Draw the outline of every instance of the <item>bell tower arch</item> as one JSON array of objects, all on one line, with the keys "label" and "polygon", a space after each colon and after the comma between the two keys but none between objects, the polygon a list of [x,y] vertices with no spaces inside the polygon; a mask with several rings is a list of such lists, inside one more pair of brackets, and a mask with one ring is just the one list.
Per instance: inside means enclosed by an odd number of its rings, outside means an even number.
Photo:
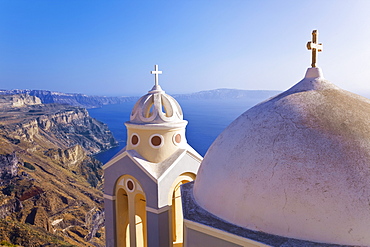
[{"label": "bell tower arch", "polygon": [[140,184],[134,177],[127,175],[122,175],[117,181],[115,192],[116,198],[116,210],[115,214],[116,218],[116,232],[118,246],[140,246],[147,247],[147,237],[146,214],[146,197]]}]

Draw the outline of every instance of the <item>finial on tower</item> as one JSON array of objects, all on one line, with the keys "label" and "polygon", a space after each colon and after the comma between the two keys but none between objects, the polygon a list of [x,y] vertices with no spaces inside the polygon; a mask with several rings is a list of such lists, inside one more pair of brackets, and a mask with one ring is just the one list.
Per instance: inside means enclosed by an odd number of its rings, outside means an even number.
[{"label": "finial on tower", "polygon": [[158,71],[158,65],[156,65],[154,66],[155,70],[150,72],[152,73],[150,74],[154,74],[155,76],[155,87],[158,87],[159,83],[158,85],[158,75],[163,73],[161,72],[163,71]]},{"label": "finial on tower", "polygon": [[322,51],[323,50],[323,46],[322,43],[318,43],[318,32],[317,30],[313,30],[312,35],[312,41],[309,41],[307,44],[307,48],[308,50],[312,50],[312,61],[311,65],[313,69],[314,68],[316,67],[317,57],[317,53]]}]

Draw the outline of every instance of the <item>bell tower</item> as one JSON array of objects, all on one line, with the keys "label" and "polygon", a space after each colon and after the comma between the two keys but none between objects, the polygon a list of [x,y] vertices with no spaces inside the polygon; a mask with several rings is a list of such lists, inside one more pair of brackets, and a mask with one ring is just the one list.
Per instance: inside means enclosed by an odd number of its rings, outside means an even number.
[{"label": "bell tower", "polygon": [[158,71],[158,66],[155,64],[155,71],[150,72],[155,75],[155,84],[149,92],[138,100],[133,109],[130,117],[130,121],[125,123],[128,131],[127,150],[135,150],[148,161],[156,163],[162,162],[185,144],[186,144],[185,129],[187,121],[183,119],[182,109],[176,100],[162,90],[158,83],[158,74],[162,74],[162,71]]},{"label": "bell tower", "polygon": [[162,73],[155,64],[155,70],[150,72],[155,75],[155,83],[152,89],[138,100],[133,109],[129,121],[125,123],[127,130],[127,146],[107,163],[103,166],[105,178],[104,190],[106,221],[106,246],[147,246],[151,247],[182,246],[183,238],[183,223],[180,190],[180,185],[195,179],[202,157],[187,143],[185,133],[187,121],[183,119],[183,113],[181,107],[175,99],[163,91],[158,82],[158,75]]}]

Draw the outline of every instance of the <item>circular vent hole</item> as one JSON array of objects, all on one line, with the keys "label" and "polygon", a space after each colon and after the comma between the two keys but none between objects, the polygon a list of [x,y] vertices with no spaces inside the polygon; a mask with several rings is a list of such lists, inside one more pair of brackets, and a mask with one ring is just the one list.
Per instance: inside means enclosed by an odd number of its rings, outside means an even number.
[{"label": "circular vent hole", "polygon": [[162,139],[158,136],[154,136],[151,138],[151,142],[153,146],[160,146],[162,142]]},{"label": "circular vent hole", "polygon": [[139,142],[139,137],[136,135],[132,135],[131,140],[132,145],[137,145]]}]

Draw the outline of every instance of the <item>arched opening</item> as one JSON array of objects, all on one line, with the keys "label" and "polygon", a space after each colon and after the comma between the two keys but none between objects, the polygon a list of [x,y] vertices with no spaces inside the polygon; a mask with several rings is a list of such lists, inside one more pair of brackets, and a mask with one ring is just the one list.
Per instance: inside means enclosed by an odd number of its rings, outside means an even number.
[{"label": "arched opening", "polygon": [[145,195],[139,182],[131,176],[125,175],[118,180],[116,186],[116,238],[117,246],[124,247],[134,246],[139,247],[147,247],[147,233],[146,210],[146,202]]},{"label": "arched opening", "polygon": [[170,101],[169,100],[169,99],[162,95],[161,97],[162,107],[162,112],[165,113],[166,117],[172,117],[173,115],[173,108]]},{"label": "arched opening", "polygon": [[154,102],[153,97],[148,98],[144,103],[143,108],[144,109],[143,116],[145,118],[150,118],[153,114],[154,106]]},{"label": "arched opening", "polygon": [[143,195],[138,193],[135,197],[135,216],[136,236],[136,242],[137,246],[146,246],[146,228],[147,230],[146,221],[146,201]]},{"label": "arched opening", "polygon": [[172,188],[171,186],[171,199],[170,203],[172,206],[172,216],[172,232],[173,246],[176,247],[182,247],[183,245],[183,218],[182,207],[180,185],[193,181],[195,179],[195,175],[191,173],[186,173],[181,175],[174,181]]},{"label": "arched opening", "polygon": [[117,212],[116,210],[117,231],[117,240],[118,246],[129,246],[126,241],[129,237],[128,231],[127,230],[129,227],[129,216],[128,197],[127,193],[123,188],[119,188],[117,191],[116,196],[116,204]]},{"label": "arched opening", "polygon": [[172,234],[174,246],[182,246],[181,243],[183,243],[183,219],[182,208],[181,199],[180,186],[182,183],[181,181],[175,188],[173,192],[172,205],[172,225],[173,229]]}]

